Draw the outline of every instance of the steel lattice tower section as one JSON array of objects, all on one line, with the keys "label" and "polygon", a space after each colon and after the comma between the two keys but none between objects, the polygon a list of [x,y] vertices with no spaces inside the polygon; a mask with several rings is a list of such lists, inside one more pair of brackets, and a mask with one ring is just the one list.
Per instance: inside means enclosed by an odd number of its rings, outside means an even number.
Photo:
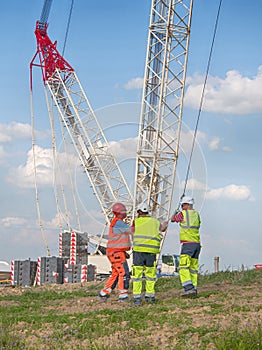
[{"label": "steel lattice tower section", "polygon": [[174,184],[179,145],[182,112],[186,73],[191,21],[193,4],[193,0],[152,0],[145,73],[138,140],[138,146],[136,164],[136,184],[134,198],[134,209],[141,202],[148,202],[152,214],[162,220],[169,219]]}]

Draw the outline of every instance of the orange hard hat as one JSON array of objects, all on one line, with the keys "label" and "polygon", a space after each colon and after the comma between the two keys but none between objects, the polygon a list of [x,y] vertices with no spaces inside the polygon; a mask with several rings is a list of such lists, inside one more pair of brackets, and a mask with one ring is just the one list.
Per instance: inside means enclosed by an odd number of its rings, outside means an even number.
[{"label": "orange hard hat", "polygon": [[126,213],[126,206],[123,204],[119,202],[118,202],[114,204],[112,208],[112,212],[116,214],[125,213]]}]

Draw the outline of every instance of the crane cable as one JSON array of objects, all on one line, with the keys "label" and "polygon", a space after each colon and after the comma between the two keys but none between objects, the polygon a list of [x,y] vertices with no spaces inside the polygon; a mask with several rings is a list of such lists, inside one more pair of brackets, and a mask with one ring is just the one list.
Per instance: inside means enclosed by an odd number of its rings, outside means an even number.
[{"label": "crane cable", "polygon": [[45,96],[46,98],[46,102],[48,109],[49,118],[51,130],[52,142],[52,146],[53,166],[54,185],[55,189],[55,199],[57,212],[59,225],[60,233],[62,230],[62,221],[60,213],[58,209],[58,200],[57,189],[56,182],[57,184],[56,166],[57,168],[56,161],[56,153],[57,155],[56,146],[56,141],[54,123],[54,113],[52,99],[51,97],[49,103],[49,96],[46,87],[46,85],[44,85]]},{"label": "crane cable", "polygon": [[[185,195],[187,185],[192,157],[196,139],[198,127],[204,99],[204,95],[208,77],[213,51],[218,24],[220,13],[222,2],[222,0],[220,0],[216,17],[215,25],[213,35],[212,41],[210,49],[208,61],[206,71],[205,78],[201,95],[200,103],[198,113],[197,120],[195,128],[194,133],[191,150],[187,169],[186,174],[185,183],[182,195],[181,196],[176,210],[175,213],[179,211],[180,203],[182,199]],[[162,241],[162,247],[166,237],[166,233],[165,235],[164,233]],[[160,259],[160,253],[157,262],[157,266]],[[169,217],[168,222],[170,219]]]},{"label": "crane cable", "polygon": [[34,177],[35,189],[36,205],[38,217],[38,220],[43,240],[46,248],[47,254],[47,256],[51,256],[50,250],[48,244],[46,237],[45,232],[43,225],[43,221],[42,221],[40,208],[37,181],[37,168],[36,161],[35,140],[35,129],[34,122],[35,120],[34,116],[33,97],[33,93],[31,88],[30,95],[31,116],[31,121],[32,129],[31,127],[32,139],[32,147],[33,159]]},{"label": "crane cable", "polygon": [[71,5],[68,19],[66,32],[64,42],[62,53],[63,58],[64,56],[65,48],[67,40],[69,29],[70,24],[72,15],[73,8],[74,2],[74,0],[72,0],[71,3]]},{"label": "crane cable", "polygon": [[[194,132],[193,140],[189,159],[186,175],[184,188],[180,201],[185,195],[188,180],[191,162],[194,148],[197,134],[198,127],[204,99],[204,95],[206,87],[209,72],[214,45],[218,24],[220,13],[222,2],[222,0],[220,0],[220,1],[217,13],[215,25],[213,35],[210,51],[207,65],[205,77],[202,91],[201,95],[200,104],[198,112],[197,120]],[[178,204],[178,208],[179,210],[179,206]]]},{"label": "crane cable", "polygon": [[[59,156],[56,151],[56,139],[54,127],[54,122],[53,115],[49,114],[50,120],[50,124],[52,132],[52,143],[53,155],[54,173],[54,177],[55,197],[57,213],[59,216],[60,220],[61,220],[59,224],[60,232],[62,232],[62,215],[59,204],[58,196],[58,192],[57,179],[59,175],[60,180],[62,177]],[[71,230],[69,219],[69,212],[67,203],[65,195],[64,187],[62,181],[61,181],[60,185],[64,206],[66,221],[69,231]],[[53,104],[54,102],[51,94],[50,95],[50,99],[53,102],[51,104],[53,108]],[[51,92],[51,89],[49,85],[50,90]]]},{"label": "crane cable", "polygon": [[[70,214],[66,197],[64,185],[61,180],[60,187],[60,191],[63,201],[63,206],[64,210],[62,210],[59,204],[58,185],[58,178],[63,179],[61,168],[60,156],[57,150],[56,134],[54,125],[54,115],[53,111],[54,101],[51,95],[47,93],[45,88],[46,96],[46,102],[48,107],[50,124],[52,136],[52,147],[54,170],[53,169],[54,176],[54,180],[56,209],[58,217],[59,225],[60,232],[62,232],[62,216],[66,223],[68,231],[71,231],[70,218]],[[71,188],[74,206],[74,211],[75,209],[78,225],[78,229],[81,230],[80,219],[76,201],[76,197],[75,190],[73,183],[72,174],[70,170],[70,162],[68,158],[68,154],[64,130],[64,124],[59,116],[61,135],[63,140],[63,144],[66,157],[67,167],[69,173],[68,174],[70,181]],[[48,97],[48,96],[50,96],[50,103]],[[63,215],[63,211],[65,212]]]},{"label": "crane cable", "polygon": [[[81,231],[81,227],[80,218],[79,212],[77,204],[76,193],[75,186],[73,180],[73,175],[71,169],[69,155],[68,146],[66,140],[64,129],[64,124],[62,120],[62,118],[60,118],[60,126],[63,143],[64,150],[66,157],[66,161],[67,165],[68,173],[69,178],[71,187],[71,192],[73,200],[75,213],[78,226],[78,230]],[[68,221],[67,225],[68,223],[69,230],[71,230],[70,227],[71,226],[69,223],[69,215],[67,214]],[[63,204],[66,205],[66,204],[67,203]]]},{"label": "crane cable", "polygon": [[[66,46],[69,29],[71,20],[74,3],[74,0],[72,0],[71,3],[70,10],[67,23],[66,32],[63,46],[62,55],[64,57],[65,48]],[[61,185],[61,191],[63,199],[65,211],[66,221],[69,231],[71,231],[70,223],[69,218],[69,212],[67,206],[67,202],[65,196],[64,188],[62,184]],[[60,230],[62,225],[60,219],[61,221],[61,211],[59,207],[58,199],[58,195],[57,188],[55,193],[56,197],[56,200],[57,212],[59,216],[59,222]],[[79,216],[78,209],[76,208],[76,212],[79,229],[80,229],[80,221]],[[65,137],[63,133],[63,127],[61,126],[63,140],[65,145]],[[73,189],[73,193],[74,203],[76,207],[76,202],[74,191]],[[72,176],[70,172],[70,179],[71,187],[73,187],[72,182]]]}]

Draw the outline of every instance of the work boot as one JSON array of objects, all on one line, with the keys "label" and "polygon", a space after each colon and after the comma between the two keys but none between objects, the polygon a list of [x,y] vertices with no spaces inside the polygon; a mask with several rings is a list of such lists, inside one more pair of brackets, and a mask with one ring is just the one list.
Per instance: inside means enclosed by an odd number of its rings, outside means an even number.
[{"label": "work boot", "polygon": [[99,292],[98,297],[99,299],[103,301],[107,301],[107,300],[110,296],[110,294],[108,294],[102,295],[101,292]]},{"label": "work boot", "polygon": [[197,295],[197,290],[194,288],[191,289],[186,291],[184,291],[181,293],[181,297],[196,297]]},{"label": "work boot", "polygon": [[118,298],[118,302],[128,302],[129,301],[129,297],[127,296],[123,297],[122,298],[120,297]]},{"label": "work boot", "polygon": [[145,296],[145,301],[148,303],[152,303],[153,305],[156,301],[156,300],[154,296]]},{"label": "work boot", "polygon": [[133,304],[136,306],[142,305],[142,301],[141,297],[137,297],[139,298],[134,298],[133,300]]}]

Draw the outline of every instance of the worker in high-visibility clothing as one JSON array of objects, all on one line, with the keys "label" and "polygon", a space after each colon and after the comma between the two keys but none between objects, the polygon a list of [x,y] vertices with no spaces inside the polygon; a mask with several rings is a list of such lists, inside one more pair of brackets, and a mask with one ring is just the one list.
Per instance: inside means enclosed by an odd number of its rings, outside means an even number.
[{"label": "worker in high-visibility clothing", "polygon": [[133,263],[132,270],[133,292],[133,301],[135,305],[142,305],[142,290],[143,274],[145,278],[145,301],[149,303],[155,303],[155,286],[157,274],[156,273],[156,256],[160,251],[161,236],[160,232],[166,231],[168,222],[160,223],[157,219],[150,216],[147,204],[142,203],[138,206],[137,211],[138,217],[134,220],[133,225],[134,234],[133,235]]},{"label": "worker in high-visibility clothing", "polygon": [[129,255],[126,253],[131,247],[131,242],[130,238],[132,234],[132,229],[123,220],[126,216],[126,208],[124,204],[120,203],[115,203],[112,208],[112,210],[114,217],[110,224],[107,246],[106,251],[107,257],[111,264],[111,274],[104,287],[99,293],[99,299],[106,301],[109,297],[113,289],[118,285],[118,301],[120,302],[129,300],[128,295],[128,291],[130,280],[130,274],[129,269],[126,258]]},{"label": "worker in high-visibility clothing", "polygon": [[176,211],[171,218],[171,222],[175,222],[179,223],[180,227],[180,238],[181,248],[180,259],[178,269],[181,283],[184,290],[180,295],[184,297],[189,296],[189,297],[197,295],[198,267],[199,269],[199,257],[201,249],[199,227],[200,229],[201,220],[198,212],[193,209],[194,199],[185,195],[181,200],[182,211]]}]

